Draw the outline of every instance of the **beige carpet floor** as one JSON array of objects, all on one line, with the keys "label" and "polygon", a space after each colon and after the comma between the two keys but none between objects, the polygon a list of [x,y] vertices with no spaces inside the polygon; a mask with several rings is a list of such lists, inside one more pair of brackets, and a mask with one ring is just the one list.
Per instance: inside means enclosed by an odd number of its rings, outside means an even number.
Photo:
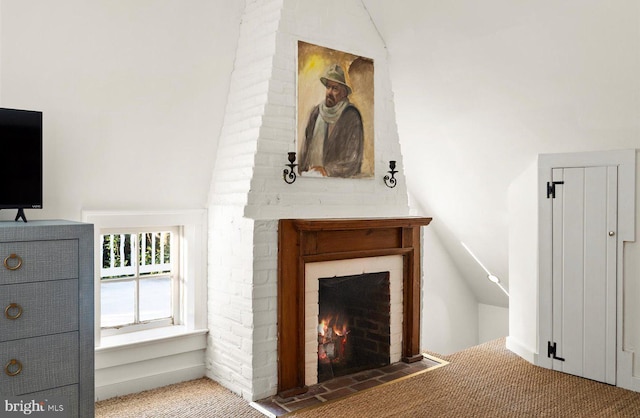
[{"label": "beige carpet floor", "polygon": [[310,410],[296,412],[288,416],[297,418],[320,417],[378,418],[389,417],[590,417],[640,417],[640,394],[593,381],[542,368],[532,365],[506,349],[504,338],[471,348],[452,355],[439,357],[450,362],[449,365],[382,387],[377,387],[365,392]]},{"label": "beige carpet floor", "polygon": [[[375,387],[342,399],[286,415],[299,418],[322,417],[376,418],[395,417],[592,417],[640,417],[640,394],[589,380],[533,366],[505,348],[503,339],[480,345],[449,356],[435,355],[448,361],[449,365],[382,386]],[[98,402],[96,408],[96,418],[115,417],[119,418],[138,417],[262,417],[260,413],[249,406],[247,402],[208,379],[197,380],[124,397]]]},{"label": "beige carpet floor", "polygon": [[249,405],[247,401],[206,377],[135,394],[113,398],[97,402],[95,418],[196,418],[213,417],[264,418],[265,416]]}]

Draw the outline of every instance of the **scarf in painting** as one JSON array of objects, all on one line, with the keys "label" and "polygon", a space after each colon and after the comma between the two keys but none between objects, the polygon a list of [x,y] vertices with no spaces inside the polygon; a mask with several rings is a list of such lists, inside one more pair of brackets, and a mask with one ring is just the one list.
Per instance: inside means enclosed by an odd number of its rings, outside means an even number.
[{"label": "scarf in painting", "polygon": [[349,99],[344,99],[332,107],[326,107],[325,103],[321,103],[319,107],[320,115],[325,122],[331,124],[337,122],[341,115],[343,111],[349,104]]},{"label": "scarf in painting", "polygon": [[327,107],[323,102],[319,106],[319,116],[316,121],[313,133],[313,137],[309,151],[309,164],[311,167],[316,166],[323,166],[324,141],[327,133],[328,124],[332,124],[337,122],[345,108],[349,105],[348,99],[345,99],[332,107]]}]

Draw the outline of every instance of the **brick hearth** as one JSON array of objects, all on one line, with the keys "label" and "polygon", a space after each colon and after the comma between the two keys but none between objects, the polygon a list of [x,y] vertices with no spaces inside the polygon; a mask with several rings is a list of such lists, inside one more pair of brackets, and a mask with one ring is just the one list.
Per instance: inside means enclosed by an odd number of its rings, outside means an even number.
[{"label": "brick hearth", "polygon": [[349,396],[368,389],[396,381],[446,365],[449,362],[430,356],[425,356],[421,361],[410,363],[398,362],[385,367],[366,371],[347,376],[337,378],[310,386],[308,391],[303,394],[286,398],[274,396],[252,403],[255,408],[272,416],[281,416],[294,411],[319,405]]}]

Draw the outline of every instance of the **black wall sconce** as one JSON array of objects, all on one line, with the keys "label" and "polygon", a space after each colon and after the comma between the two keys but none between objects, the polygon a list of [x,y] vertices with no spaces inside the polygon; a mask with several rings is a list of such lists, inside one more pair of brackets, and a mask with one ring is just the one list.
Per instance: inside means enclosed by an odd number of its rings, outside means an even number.
[{"label": "black wall sconce", "polygon": [[295,182],[297,177],[295,173],[294,168],[299,164],[295,164],[296,158],[296,152],[288,152],[288,159],[289,163],[284,165],[289,168],[285,168],[283,172],[283,179],[287,184],[291,184]]},{"label": "black wall sconce", "polygon": [[390,188],[394,188],[396,186],[397,182],[395,175],[399,171],[395,170],[396,166],[396,161],[392,160],[390,162],[389,160],[389,165],[390,171],[388,171],[388,174],[384,176],[384,181],[386,186]]}]

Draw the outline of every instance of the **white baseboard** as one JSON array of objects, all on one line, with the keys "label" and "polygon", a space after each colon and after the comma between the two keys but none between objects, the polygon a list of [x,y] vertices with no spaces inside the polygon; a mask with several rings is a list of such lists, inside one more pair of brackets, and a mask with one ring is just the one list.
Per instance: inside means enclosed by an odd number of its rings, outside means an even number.
[{"label": "white baseboard", "polygon": [[536,364],[537,353],[527,348],[521,343],[517,340],[511,336],[506,337],[506,348],[513,352],[527,361],[533,364]]},{"label": "white baseboard", "polygon": [[206,332],[193,332],[182,335],[173,335],[163,338],[99,348],[96,352],[95,365],[95,400],[102,400],[117,396],[129,394],[203,377],[206,375],[205,355],[206,345]]},{"label": "white baseboard", "polygon": [[95,392],[96,401],[143,391],[165,386],[189,380],[197,379],[205,376],[206,371],[205,364],[198,366],[194,366],[182,369],[128,380],[96,387]]},{"label": "white baseboard", "polygon": [[618,360],[616,382],[616,386],[636,392],[640,392],[640,378],[633,375],[634,352],[626,351],[618,351]]}]

